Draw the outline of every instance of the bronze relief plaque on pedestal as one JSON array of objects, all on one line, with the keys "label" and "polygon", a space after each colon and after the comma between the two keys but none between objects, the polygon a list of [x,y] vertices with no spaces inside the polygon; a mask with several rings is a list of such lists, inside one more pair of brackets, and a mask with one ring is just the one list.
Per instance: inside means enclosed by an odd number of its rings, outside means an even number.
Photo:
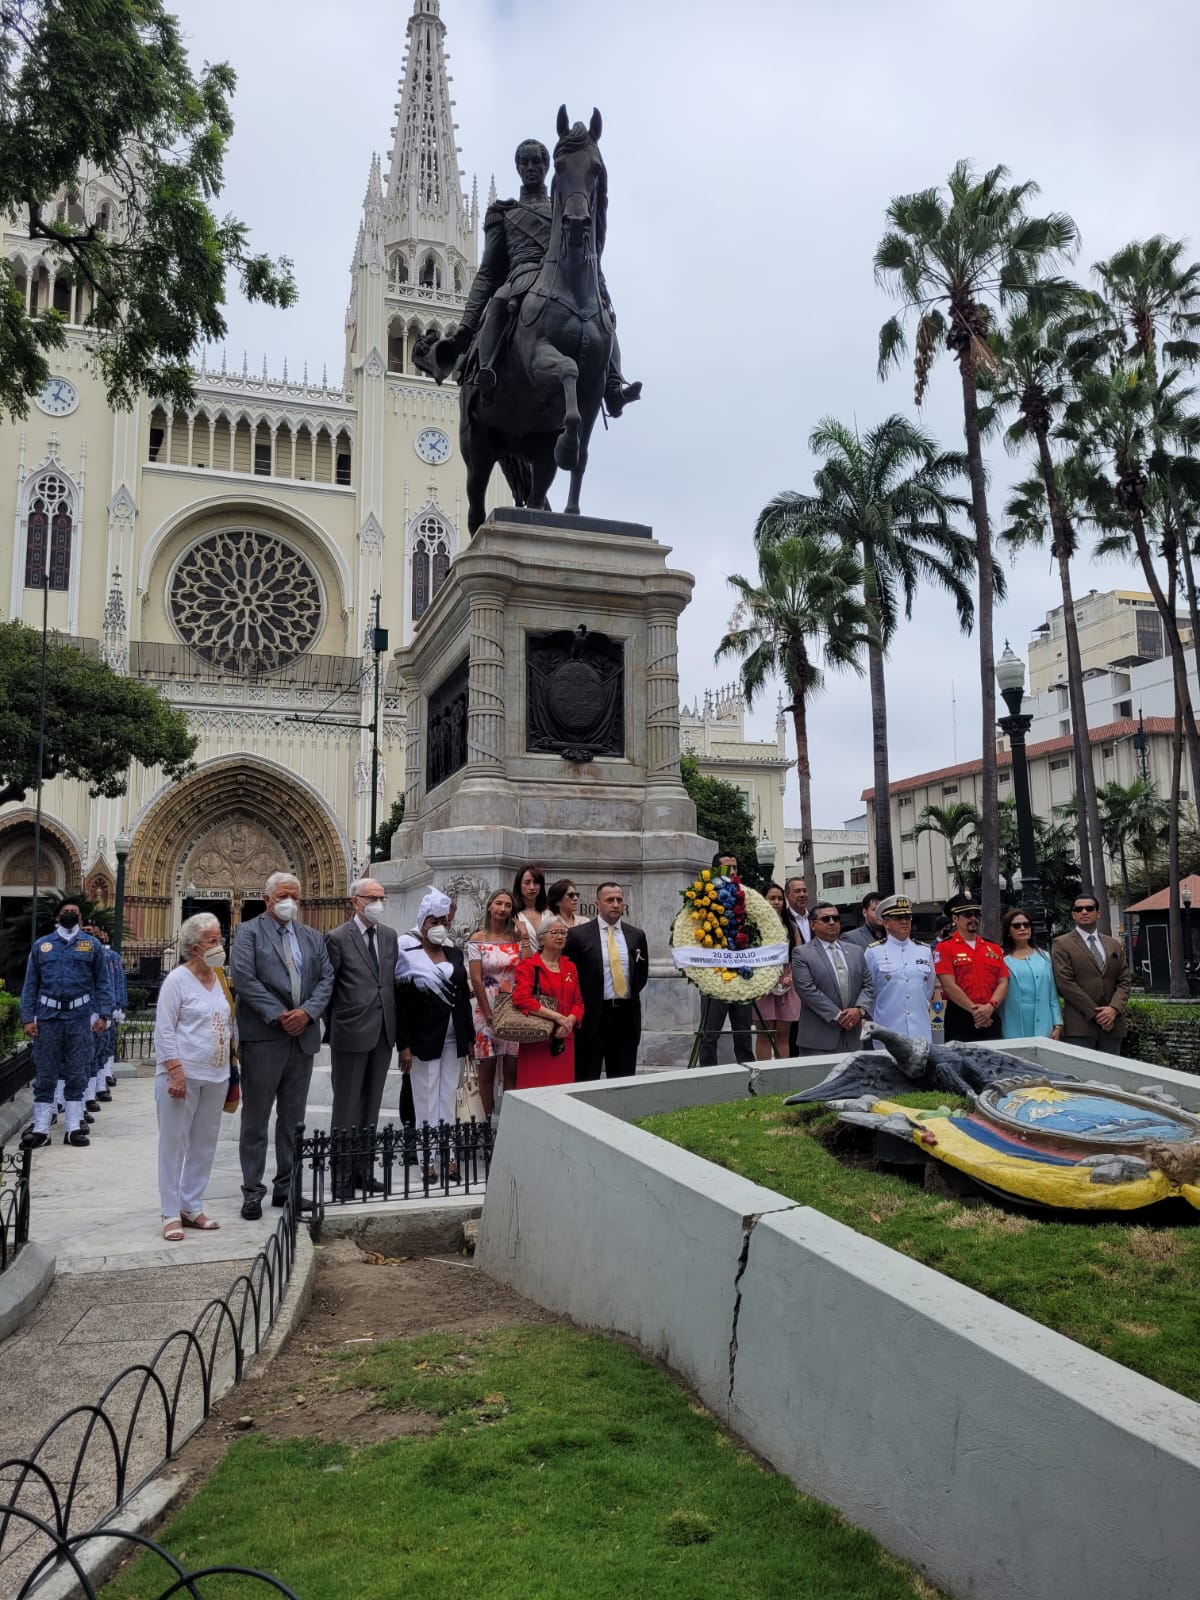
[{"label": "bronze relief plaque on pedestal", "polygon": [[529,633],[526,637],[527,746],[530,751],[555,753],[572,763],[585,763],[599,756],[624,757],[625,751],[624,674],[624,643],[580,625],[573,631],[567,629]]}]

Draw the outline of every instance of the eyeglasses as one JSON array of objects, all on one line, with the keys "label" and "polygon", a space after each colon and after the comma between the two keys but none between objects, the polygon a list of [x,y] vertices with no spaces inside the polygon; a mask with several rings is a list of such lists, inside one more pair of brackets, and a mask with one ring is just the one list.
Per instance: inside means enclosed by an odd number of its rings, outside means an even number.
[{"label": "eyeglasses", "polygon": [[822,916],[812,919],[819,924],[824,923],[840,923],[841,919],[837,914],[832,916]]},{"label": "eyeglasses", "polygon": [[569,890],[564,894],[563,898],[579,899],[579,891],[575,890]]},{"label": "eyeglasses", "polygon": [[1010,930],[1029,930],[1032,925],[1028,922],[1021,922],[1015,921],[1010,924]]},{"label": "eyeglasses", "polygon": [[1087,913],[1098,912],[1098,905],[1076,905],[1072,907],[1073,913]]}]

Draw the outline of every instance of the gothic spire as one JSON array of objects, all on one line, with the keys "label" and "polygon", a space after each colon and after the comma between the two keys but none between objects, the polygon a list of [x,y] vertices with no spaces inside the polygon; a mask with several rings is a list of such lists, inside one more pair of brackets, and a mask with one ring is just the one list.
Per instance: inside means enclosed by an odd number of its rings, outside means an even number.
[{"label": "gothic spire", "polygon": [[422,212],[465,214],[444,45],[446,28],[439,15],[439,0],[413,0],[413,11],[407,26],[408,43],[388,179],[388,195],[393,207],[402,208],[415,196],[416,206]]}]

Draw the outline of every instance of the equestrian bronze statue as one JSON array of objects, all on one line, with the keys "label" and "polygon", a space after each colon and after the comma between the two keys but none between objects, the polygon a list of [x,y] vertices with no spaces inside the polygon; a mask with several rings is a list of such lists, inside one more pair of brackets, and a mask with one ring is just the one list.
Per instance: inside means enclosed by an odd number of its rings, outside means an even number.
[{"label": "equestrian bronze statue", "polygon": [[613,311],[601,268],[607,221],[607,174],[598,146],[602,128],[600,113],[594,109],[589,126],[570,122],[564,105],[559,109],[551,195],[544,186],[552,158],[540,141],[524,140],[515,154],[522,187],[518,199],[493,203],[486,213],[484,251],[460,326],[449,339],[420,341],[413,360],[440,383],[453,373],[460,383],[460,443],[467,469],[468,527],[472,535],[485,518],[485,498],[493,467],[500,464],[517,505],[548,511],[547,493],[559,467],[571,474],[566,513],[577,514],[590,437],[602,406],[614,417],[640,395],[641,383],[626,384],[622,378]]}]

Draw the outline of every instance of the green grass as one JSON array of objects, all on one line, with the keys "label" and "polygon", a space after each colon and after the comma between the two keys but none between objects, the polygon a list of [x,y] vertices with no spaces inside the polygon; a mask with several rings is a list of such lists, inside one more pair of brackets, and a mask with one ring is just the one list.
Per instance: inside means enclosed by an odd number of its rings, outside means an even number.
[{"label": "green grass", "polygon": [[[1200,1401],[1200,1226],[1148,1226],[1135,1221],[1047,1220],[935,1195],[896,1175],[848,1167],[827,1151],[810,1133],[833,1124],[834,1114],[821,1105],[784,1108],[780,1097],[761,1097],[647,1118],[640,1126],[719,1165],[822,1212],[1189,1397]],[[897,1096],[904,1104],[932,1109],[947,1102],[944,1095]]]},{"label": "green grass", "polygon": [[[507,1600],[636,1600],[639,1596],[685,1600],[928,1600],[935,1591],[876,1544],[733,1444],[707,1413],[652,1366],[615,1342],[559,1327],[534,1326],[459,1337],[437,1335],[385,1346],[348,1364],[343,1383],[372,1390],[378,1404],[427,1412],[441,1419],[439,1432],[360,1449],[251,1437],[235,1443],[207,1484],[158,1538],[187,1563],[239,1562],[272,1571],[306,1600],[393,1600],[397,1596]],[[144,1559],[104,1589],[106,1600],[158,1594],[165,1580],[162,1564]],[[204,1583],[205,1600],[230,1600],[247,1592],[231,1579]]]}]

